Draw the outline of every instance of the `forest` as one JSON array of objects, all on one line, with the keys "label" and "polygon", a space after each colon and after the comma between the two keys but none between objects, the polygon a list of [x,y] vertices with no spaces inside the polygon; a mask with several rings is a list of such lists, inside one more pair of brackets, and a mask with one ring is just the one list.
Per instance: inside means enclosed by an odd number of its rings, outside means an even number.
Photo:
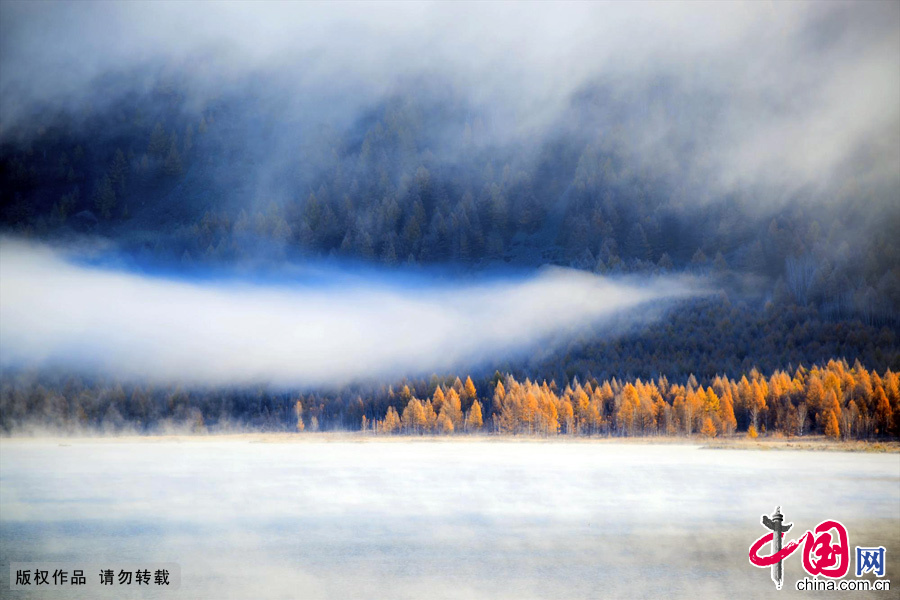
[{"label": "forest", "polygon": [[[192,387],[48,365],[2,365],[1,430],[29,427],[159,430],[168,427],[290,429],[300,421],[307,429],[404,430],[404,410],[418,430],[467,430],[471,406],[479,406],[484,431],[603,434],[745,432],[831,432],[847,438],[893,435],[878,390],[896,415],[896,379],[900,366],[900,178],[893,70],[858,49],[896,35],[872,24],[893,22],[891,10],[873,5],[858,12],[835,6],[805,7],[799,18],[838,23],[850,38],[821,39],[816,27],[802,27],[787,38],[739,49],[740,62],[782,76],[745,97],[724,84],[745,72],[724,62],[667,61],[672,44],[630,66],[587,51],[568,57],[567,68],[586,67],[582,76],[559,80],[537,71],[526,82],[500,72],[466,81],[467,68],[434,59],[427,69],[398,69],[392,53],[369,74],[336,67],[321,54],[308,55],[295,35],[260,63],[221,57],[193,39],[107,63],[101,55],[69,67],[86,75],[66,89],[7,58],[5,117],[0,128],[0,235],[65,247],[98,247],[120,271],[197,282],[225,274],[253,278],[306,264],[459,277],[527,273],[551,264],[611,278],[690,274],[713,292],[676,302],[656,318],[587,327],[532,352],[497,356],[465,366],[481,393],[456,389],[461,405],[441,420],[442,401],[458,386],[431,372],[397,373],[389,380],[329,386]],[[888,82],[865,97],[891,110],[844,110],[859,98],[822,84],[826,56],[847,58],[836,78],[871,69]],[[66,30],[64,18],[22,8],[23,24]],[[724,11],[749,30],[769,29]],[[52,50],[40,49],[33,60],[58,60]],[[548,91],[553,99],[543,111],[537,98]],[[796,59],[772,61],[769,50]],[[817,393],[819,379],[835,399]],[[237,49],[246,40],[229,28]],[[763,405],[747,393],[762,388]],[[476,44],[465,50],[479,56],[486,49]],[[716,43],[735,50],[727,36]]]},{"label": "forest", "polygon": [[692,375],[683,383],[670,382],[666,376],[646,380],[592,379],[559,385],[553,380],[532,381],[497,372],[476,386],[471,376],[411,380],[379,388],[353,388],[334,393],[274,394],[262,388],[251,394],[243,390],[188,390],[177,387],[158,387],[86,382],[79,378],[38,379],[22,376],[5,379],[0,397],[0,431],[7,433],[35,431],[76,434],[85,432],[126,433],[208,433],[241,431],[322,431],[345,430],[382,435],[471,434],[553,436],[683,436],[728,437],[736,435],[790,437],[817,434],[836,439],[881,439],[897,437],[900,432],[900,377],[890,369],[881,374],[856,363],[851,367],[844,361],[832,360],[823,365],[775,371],[767,376],[753,369],[737,378],[718,376],[700,381]]},{"label": "forest", "polygon": [[[848,438],[896,435],[900,302],[900,211],[895,203],[867,195],[838,201],[805,199],[759,214],[750,195],[697,206],[663,174],[632,164],[621,128],[615,135],[570,135],[542,141],[531,148],[495,146],[463,100],[435,99],[422,92],[388,99],[342,131],[322,130],[297,147],[293,161],[265,167],[276,172],[272,198],[247,203],[247,176],[258,166],[259,148],[239,142],[260,137],[245,115],[253,100],[224,97],[192,113],[176,84],[160,82],[147,97],[124,98],[113,111],[74,116],[45,115],[0,144],[0,214],[5,232],[46,241],[104,237],[139,271],[173,271],[190,276],[240,263],[261,267],[310,258],[359,261],[401,270],[441,268],[464,272],[556,264],[606,275],[691,272],[714,282],[720,293],[679,303],[660,321],[614,334],[589,328],[565,343],[524,359],[498,359],[471,372],[479,382],[480,396],[457,385],[417,379],[388,388],[362,384],[338,390],[200,389],[146,386],[88,374],[3,368],[0,426],[7,433],[26,428],[159,431],[181,429],[340,430],[608,435],[732,435],[735,431],[792,435],[815,432]],[[436,154],[438,133],[465,151]],[[595,91],[578,100],[573,111],[603,97]]]},{"label": "forest", "polygon": [[244,96],[221,97],[198,110],[176,83],[163,78],[144,96],[123,98],[108,110],[69,114],[39,112],[30,123],[7,131],[0,145],[0,216],[5,231],[42,239],[63,239],[89,235],[110,239],[140,267],[198,270],[243,262],[274,263],[290,258],[331,257],[395,266],[441,265],[462,269],[558,264],[605,274],[662,272],[687,270],[733,276],[728,288],[762,301],[773,299],[816,308],[824,317],[896,325],[900,310],[900,251],[895,233],[900,227],[900,213],[894,190],[874,189],[848,177],[842,188],[823,195],[810,192],[792,200],[766,200],[767,190],[746,191],[701,201],[693,196],[711,193],[660,168],[643,165],[628,149],[628,113],[608,124],[594,124],[591,115],[623,112],[599,90],[588,90],[574,100],[566,119],[583,126],[529,144],[496,144],[475,109],[462,98],[442,97],[419,88],[404,91],[371,106],[362,116],[342,127],[299,131],[286,159],[267,155],[281,141],[272,131],[279,123],[260,124],[253,116],[265,108]]}]

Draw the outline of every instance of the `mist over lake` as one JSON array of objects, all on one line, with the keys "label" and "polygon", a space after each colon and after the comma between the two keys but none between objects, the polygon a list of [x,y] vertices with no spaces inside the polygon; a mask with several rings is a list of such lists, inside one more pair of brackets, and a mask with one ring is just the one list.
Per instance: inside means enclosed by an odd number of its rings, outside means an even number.
[{"label": "mist over lake", "polygon": [[[900,568],[900,458],[895,454],[713,450],[690,445],[589,442],[561,443],[482,441],[313,441],[258,443],[251,436],[154,442],[109,439],[64,441],[2,440],[0,502],[0,577],[7,578],[10,562],[113,563],[179,563],[181,588],[168,592],[131,590],[135,597],[182,598],[470,598],[723,597],[739,589],[741,597],[770,597],[773,589],[767,569],[754,569],[747,562],[747,547],[766,532],[758,520],[779,504],[798,535],[826,519],[838,519],[848,528],[851,545],[887,546],[888,575]],[[800,594],[792,586],[803,574],[799,555],[786,560],[785,598]],[[13,591],[2,581],[4,598],[43,597],[38,593]],[[117,586],[107,597],[130,597]]]}]

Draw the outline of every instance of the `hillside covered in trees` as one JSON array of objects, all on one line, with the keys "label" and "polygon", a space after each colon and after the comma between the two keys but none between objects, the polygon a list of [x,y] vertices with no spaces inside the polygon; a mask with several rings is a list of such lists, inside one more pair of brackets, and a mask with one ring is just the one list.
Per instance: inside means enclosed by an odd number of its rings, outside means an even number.
[{"label": "hillside covered in trees", "polygon": [[146,95],[124,98],[102,111],[71,114],[40,113],[27,125],[6,132],[0,147],[0,218],[6,231],[47,239],[88,234],[108,238],[142,266],[213,267],[249,260],[268,262],[324,255],[389,265],[450,265],[462,269],[557,264],[607,274],[689,270],[742,276],[740,290],[764,299],[816,308],[828,318],[858,318],[868,323],[896,323],[900,313],[900,253],[896,233],[900,226],[896,189],[874,189],[848,176],[840,190],[798,192],[791,198],[769,199],[784,192],[760,189],[702,199],[714,192],[693,181],[680,181],[665,169],[643,164],[629,149],[628,124],[634,117],[615,104],[600,90],[587,90],[573,100],[564,121],[576,123],[547,138],[498,145],[476,110],[460,98],[441,96],[429,87],[406,89],[374,105],[343,127],[307,129],[293,123],[266,122],[267,108],[259,100],[240,96],[220,98],[198,110],[174,81],[162,79]]},{"label": "hillside covered in trees", "polygon": [[[0,236],[55,246],[96,248],[96,262],[133,274],[194,283],[225,275],[241,281],[294,273],[298,265],[368,269],[390,277],[425,273],[451,281],[531,273],[549,264],[631,282],[690,273],[704,290],[642,321],[633,314],[603,326],[581,327],[559,341],[466,364],[480,391],[483,428],[490,431],[693,432],[747,430],[750,420],[743,378],[764,390],[757,431],[824,431],[832,412],[842,437],[896,434],[877,413],[879,386],[896,412],[895,373],[900,371],[900,130],[896,79],[897,9],[892,5],[803,5],[785,13],[749,6],[686,10],[676,19],[658,19],[624,4],[562,10],[554,31],[566,32],[567,43],[534,43],[520,32],[545,30],[542,11],[507,7],[479,15],[487,30],[471,38],[472,15],[436,5],[445,35],[422,40],[418,7],[405,19],[385,23],[367,7],[341,17],[358,27],[350,37],[329,12],[306,6],[233,7],[243,18],[211,8],[197,19],[211,29],[176,34],[193,8],[153,12],[167,32],[145,37],[146,7],[51,10],[7,4],[0,76]],[[418,396],[429,429],[465,429],[473,396],[458,389],[462,408],[439,423],[438,378],[422,381],[434,369],[394,373],[391,379],[325,386],[184,387],[143,384],[104,371],[2,362],[2,429],[33,425],[151,430],[170,422],[289,428],[298,396],[306,427],[353,429],[385,427]],[[530,409],[501,428],[504,400],[493,403],[496,384],[530,393],[559,423]],[[835,402],[804,398],[817,373],[836,375]],[[618,38],[617,18],[643,25],[635,40]],[[410,392],[402,398],[377,385],[405,377]],[[91,45],[66,36],[74,23],[93,33]],[[588,420],[575,396],[602,404]],[[859,384],[861,373],[879,373],[885,383]],[[638,429],[622,414],[622,405],[641,414]],[[719,409],[729,396],[737,424]],[[574,417],[559,417],[568,397]],[[292,27],[317,22],[298,36]]]},{"label": "hillside covered in trees", "polygon": [[764,189],[702,202],[690,196],[702,190],[642,163],[627,150],[629,113],[594,88],[572,99],[568,120],[593,123],[597,114],[620,114],[621,122],[565,129],[566,133],[522,143],[498,144],[477,112],[462,99],[422,86],[385,99],[342,127],[296,128],[297,139],[286,153],[278,122],[263,124],[267,110],[260,100],[235,94],[196,108],[174,76],[160,78],[146,94],[125,97],[103,110],[74,114],[39,113],[27,127],[8,132],[0,146],[0,217],[6,232],[44,240],[105,239],[135,270],[176,272],[188,277],[242,265],[261,270],[310,258],[375,264],[403,272],[439,268],[461,274],[555,264],[612,276],[689,272],[709,278],[720,294],[680,305],[662,322],[614,338],[586,330],[553,355],[545,353],[524,362],[500,360],[486,367],[537,379],[668,377],[684,382],[690,376],[739,375],[757,367],[768,371],[840,357],[879,369],[900,369],[900,236],[900,203],[891,197],[848,183],[837,198],[812,192],[787,202],[766,201]]}]

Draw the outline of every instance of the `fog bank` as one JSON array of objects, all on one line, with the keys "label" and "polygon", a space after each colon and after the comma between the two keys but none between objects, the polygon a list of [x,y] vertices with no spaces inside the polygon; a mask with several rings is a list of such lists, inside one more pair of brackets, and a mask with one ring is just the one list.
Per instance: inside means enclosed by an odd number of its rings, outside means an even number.
[{"label": "fog bank", "polygon": [[461,282],[425,278],[404,284],[383,274],[320,285],[265,284],[242,281],[185,281],[101,268],[71,261],[64,252],[5,238],[0,243],[0,351],[3,366],[61,366],[153,381],[214,385],[260,383],[313,386],[448,371],[533,350],[540,344],[569,335],[616,313],[702,292],[685,279],[615,280],[566,269],[546,269],[531,277]]}]

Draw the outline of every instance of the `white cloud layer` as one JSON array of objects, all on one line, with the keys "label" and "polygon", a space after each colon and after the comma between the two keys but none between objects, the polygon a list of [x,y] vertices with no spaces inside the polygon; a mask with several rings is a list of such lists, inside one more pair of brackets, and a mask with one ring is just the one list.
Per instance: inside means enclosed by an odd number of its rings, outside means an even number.
[{"label": "white cloud layer", "polygon": [[581,272],[559,269],[546,270],[530,278],[455,284],[430,280],[412,286],[371,277],[347,280],[328,286],[272,285],[226,282],[190,282],[150,277],[74,263],[59,251],[10,239],[0,240],[0,362],[5,366],[60,365],[143,380],[215,385],[259,383],[282,385],[336,385],[349,382],[446,371],[525,352],[555,336],[565,336],[621,311],[698,292],[681,279],[661,278],[646,283],[615,281]]}]

